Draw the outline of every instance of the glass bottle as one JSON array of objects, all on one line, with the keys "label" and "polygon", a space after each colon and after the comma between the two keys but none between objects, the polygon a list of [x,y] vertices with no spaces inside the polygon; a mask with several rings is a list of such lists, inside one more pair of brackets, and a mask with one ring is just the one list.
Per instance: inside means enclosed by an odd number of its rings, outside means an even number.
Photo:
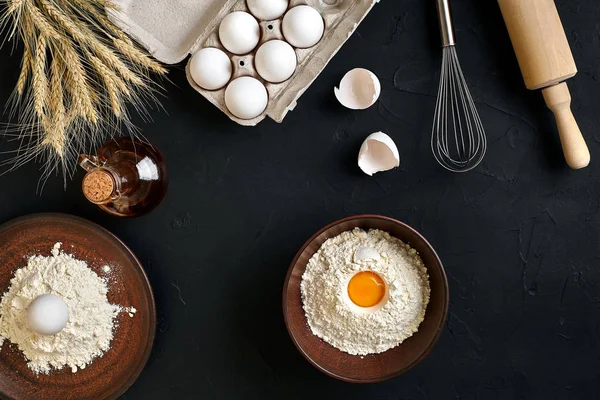
[{"label": "glass bottle", "polygon": [[79,165],[87,171],[82,183],[82,188],[84,195],[87,199],[107,212],[117,216],[128,217],[139,216],[147,213],[154,209],[163,199],[168,186],[168,178],[165,161],[160,151],[150,145],[139,140],[128,138],[111,139],[100,148],[95,156],[87,155],[81,155],[79,159]]}]

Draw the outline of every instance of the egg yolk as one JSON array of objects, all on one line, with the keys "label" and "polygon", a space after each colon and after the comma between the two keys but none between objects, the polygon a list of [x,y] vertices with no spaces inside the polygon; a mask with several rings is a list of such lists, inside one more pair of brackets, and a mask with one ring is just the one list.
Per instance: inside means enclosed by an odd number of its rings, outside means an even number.
[{"label": "egg yolk", "polygon": [[385,284],[383,279],[377,274],[371,271],[362,271],[354,275],[350,280],[348,284],[348,295],[352,302],[358,306],[363,307],[372,307],[381,302],[385,294]]}]

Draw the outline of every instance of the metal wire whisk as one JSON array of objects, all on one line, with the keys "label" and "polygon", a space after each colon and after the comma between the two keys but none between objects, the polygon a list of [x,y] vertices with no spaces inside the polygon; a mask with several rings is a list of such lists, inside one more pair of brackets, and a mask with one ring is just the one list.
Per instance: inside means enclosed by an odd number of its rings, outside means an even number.
[{"label": "metal wire whisk", "polygon": [[466,172],[476,167],[483,159],[487,146],[485,131],[470,93],[460,65],[455,46],[455,37],[450,9],[449,0],[437,0],[437,6],[443,45],[443,56],[441,73],[432,132],[431,146],[435,159],[445,168],[454,172]]}]

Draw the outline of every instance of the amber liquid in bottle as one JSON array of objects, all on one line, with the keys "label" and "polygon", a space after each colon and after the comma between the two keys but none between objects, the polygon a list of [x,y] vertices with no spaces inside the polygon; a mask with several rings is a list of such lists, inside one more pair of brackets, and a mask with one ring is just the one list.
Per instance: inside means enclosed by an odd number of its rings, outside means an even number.
[{"label": "amber liquid in bottle", "polygon": [[86,198],[107,212],[117,216],[128,217],[140,216],[153,210],[164,198],[168,185],[168,177],[164,159],[159,150],[148,144],[135,139],[128,138],[112,139],[99,149],[95,156],[81,155],[79,163],[87,172],[83,180],[82,189]]}]

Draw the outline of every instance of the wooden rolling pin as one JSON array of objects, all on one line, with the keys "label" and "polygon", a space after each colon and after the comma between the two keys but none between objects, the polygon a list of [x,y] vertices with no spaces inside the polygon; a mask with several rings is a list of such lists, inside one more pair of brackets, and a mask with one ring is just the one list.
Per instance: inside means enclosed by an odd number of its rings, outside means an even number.
[{"label": "wooden rolling pin", "polygon": [[550,110],[554,113],[566,162],[573,169],[585,168],[590,163],[590,154],[584,139],[570,108],[571,98],[568,87],[564,81],[574,76],[578,71],[570,49],[554,0],[498,0],[520,67],[526,86],[530,90],[541,89],[546,103]]}]

